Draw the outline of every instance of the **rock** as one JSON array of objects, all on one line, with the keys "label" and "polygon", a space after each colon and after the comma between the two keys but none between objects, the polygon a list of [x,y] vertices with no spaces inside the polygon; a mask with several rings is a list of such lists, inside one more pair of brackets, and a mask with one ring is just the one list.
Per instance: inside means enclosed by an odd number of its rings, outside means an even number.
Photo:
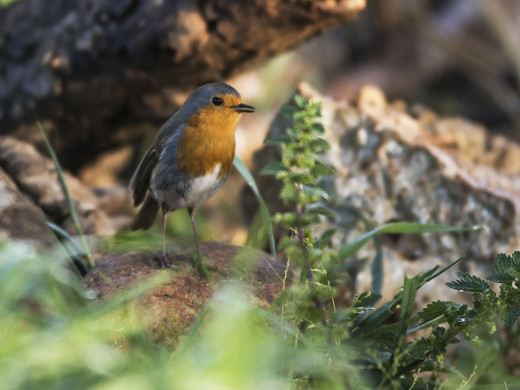
[{"label": "rock", "polygon": [[[409,108],[402,102],[388,103],[382,91],[372,86],[363,87],[355,104],[327,99],[303,83],[298,92],[306,97],[323,102],[323,120],[326,130],[325,137],[332,146],[325,158],[338,174],[324,183],[343,199],[333,206],[342,218],[338,225],[346,234],[334,242],[337,248],[367,231],[359,216],[363,216],[375,226],[398,221],[416,222],[455,226],[484,226],[483,230],[448,234],[390,235],[382,237],[385,272],[383,293],[387,298],[396,293],[402,284],[404,274],[413,275],[427,270],[438,264],[444,266],[461,257],[466,256],[459,266],[442,275],[435,284],[430,283],[420,290],[419,298],[428,303],[432,299],[457,299],[460,293],[445,287],[443,282],[454,279],[454,271],[460,269],[481,275],[490,272],[495,254],[502,252],[510,253],[519,247],[520,217],[520,145],[489,133],[482,127],[459,118],[439,118],[432,112],[420,107]],[[280,199],[272,196],[280,186],[270,177],[259,177],[259,189],[269,189],[268,199],[273,209],[280,208]],[[269,160],[281,156],[275,147],[266,147],[255,155],[255,171],[259,171]],[[356,275],[356,291],[369,290],[371,278],[368,266]],[[289,124],[279,114],[271,126],[269,135],[282,135]],[[375,250],[371,243],[358,252],[358,257],[374,258]],[[329,228],[332,222],[325,220],[319,230]]]},{"label": "rock", "polygon": [[[72,235],[76,234],[53,162],[39,153],[32,144],[17,140],[11,137],[0,136],[0,166],[6,170],[24,193],[30,196],[52,221],[61,226]],[[77,179],[67,172],[64,172],[65,181],[74,204],[84,234],[100,236],[114,234],[123,226],[129,223],[131,206],[128,191],[119,187],[109,188],[101,190],[94,190],[84,185]]]},{"label": "rock", "polygon": [[267,307],[282,290],[282,283],[276,273],[282,277],[286,266],[275,258],[256,249],[241,247],[215,242],[208,242],[201,245],[202,252],[208,256],[205,264],[210,270],[208,279],[203,278],[191,267],[190,256],[196,254],[194,250],[182,253],[168,254],[168,268],[162,270],[153,267],[151,255],[146,253],[108,255],[98,261],[96,267],[84,279],[87,287],[95,291],[99,299],[108,300],[118,293],[123,293],[140,284],[153,281],[155,277],[163,278],[160,283],[134,301],[133,304],[138,313],[138,317],[146,319],[155,339],[162,343],[173,346],[184,333],[197,315],[211,297],[216,288],[224,281],[232,278],[244,280],[256,297],[258,306]]},{"label": "rock", "polygon": [[41,211],[27,196],[20,192],[16,185],[6,172],[0,168],[0,240],[9,239],[16,239],[29,240],[34,244],[45,247],[51,247],[58,243],[52,231],[45,222],[44,217]]}]

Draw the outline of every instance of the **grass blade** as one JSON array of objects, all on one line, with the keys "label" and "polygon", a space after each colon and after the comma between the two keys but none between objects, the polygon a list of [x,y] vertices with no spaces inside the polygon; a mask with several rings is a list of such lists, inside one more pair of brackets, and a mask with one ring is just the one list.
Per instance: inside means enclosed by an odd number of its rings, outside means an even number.
[{"label": "grass blade", "polygon": [[67,205],[69,211],[76,231],[80,239],[81,244],[89,267],[92,268],[95,266],[84,235],[81,228],[73,203],[72,199],[68,190],[61,167],[57,158],[51,146],[39,121],[38,120],[37,124],[50,156],[55,166],[57,173],[59,182],[63,192]]},{"label": "grass blade", "polygon": [[454,261],[437,272],[436,273],[429,276],[425,279],[423,284],[437,277],[464,259],[466,258],[464,257],[462,257]]},{"label": "grass blade", "polygon": [[383,255],[381,242],[378,236],[374,236],[374,242],[376,253],[372,263],[371,272],[372,278],[371,289],[372,293],[381,294],[383,286],[384,273],[383,264]]},{"label": "grass blade", "polygon": [[402,292],[401,315],[399,325],[399,336],[404,337],[408,328],[409,322],[414,308],[416,293],[419,286],[417,278],[412,278],[410,279],[405,275],[404,283]]},{"label": "grass blade", "polygon": [[260,208],[260,212],[264,223],[266,227],[272,256],[276,256],[276,248],[273,229],[270,215],[266,204],[260,194],[259,190],[253,177],[243,162],[239,157],[235,155],[233,164],[242,176],[246,182],[252,190],[256,198]]},{"label": "grass blade", "polygon": [[64,252],[66,256],[70,261],[81,277],[84,277],[88,272],[88,270],[82,262],[77,258],[83,254],[82,249],[78,246],[73,237],[67,232],[59,226],[49,221],[46,221],[47,225],[53,230],[55,234],[60,236],[67,241],[59,241]]},{"label": "grass blade", "polygon": [[439,225],[425,224],[406,222],[397,222],[384,225],[364,234],[355,240],[342,247],[339,252],[339,258],[342,260],[354,254],[371,239],[376,235],[382,233],[411,234],[438,233],[458,232],[467,231],[472,231],[481,229],[482,227],[478,226],[472,227],[456,227]]}]

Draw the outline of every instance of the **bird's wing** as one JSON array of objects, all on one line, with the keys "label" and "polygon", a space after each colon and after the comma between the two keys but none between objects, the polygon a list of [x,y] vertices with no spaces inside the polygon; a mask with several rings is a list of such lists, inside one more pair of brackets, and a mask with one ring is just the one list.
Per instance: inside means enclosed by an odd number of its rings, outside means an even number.
[{"label": "bird's wing", "polygon": [[135,207],[136,206],[140,205],[143,201],[149,188],[150,179],[153,170],[159,160],[160,152],[157,147],[152,147],[145,155],[140,162],[130,182],[129,188],[132,192]]},{"label": "bird's wing", "polygon": [[130,182],[129,187],[133,194],[134,204],[136,206],[140,205],[144,200],[147,192],[149,188],[151,176],[154,169],[158,163],[165,144],[167,143],[167,140],[173,137],[181,131],[182,127],[180,124],[183,123],[183,117],[178,110],[160,129],[151,147],[141,160]]}]

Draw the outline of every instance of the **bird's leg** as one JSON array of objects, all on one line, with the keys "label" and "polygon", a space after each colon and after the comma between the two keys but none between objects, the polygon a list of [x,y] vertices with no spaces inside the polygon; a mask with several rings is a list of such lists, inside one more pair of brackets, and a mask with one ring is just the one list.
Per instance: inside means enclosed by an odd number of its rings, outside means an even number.
[{"label": "bird's leg", "polygon": [[163,243],[163,256],[166,257],[166,238],[165,240],[166,235],[166,231],[167,215],[168,212],[164,206],[162,208],[162,223]]},{"label": "bird's leg", "polygon": [[163,205],[162,208],[162,221],[163,245],[163,253],[161,257],[159,257],[159,261],[160,267],[161,269],[166,267],[167,262],[166,251],[166,229],[167,215],[169,211],[167,207]]},{"label": "bird's leg", "polygon": [[194,217],[195,216],[195,212],[194,208],[189,207],[188,210],[190,216],[194,234],[195,241],[199,256],[203,255],[202,254],[200,247],[198,238],[198,234]]},{"label": "bird's leg", "polygon": [[208,276],[207,271],[203,263],[203,255],[201,250],[200,247],[196,225],[194,217],[195,215],[195,209],[191,207],[187,209],[191,219],[194,235],[196,245],[198,253],[197,257],[196,257],[194,265],[195,267],[199,272],[202,276],[206,277]]}]

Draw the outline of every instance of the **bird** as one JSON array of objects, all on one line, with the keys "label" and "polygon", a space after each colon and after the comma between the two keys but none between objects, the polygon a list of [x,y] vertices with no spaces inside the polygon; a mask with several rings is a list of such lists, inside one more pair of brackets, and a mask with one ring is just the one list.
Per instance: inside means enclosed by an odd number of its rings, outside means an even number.
[{"label": "bird", "polygon": [[181,209],[186,208],[190,216],[196,245],[199,257],[202,255],[195,220],[195,213],[224,183],[230,174],[235,153],[235,132],[242,113],[254,113],[255,108],[242,102],[241,96],[234,87],[222,82],[215,82],[205,84],[195,89],[176,113],[165,122],[158,132],[151,146],[140,161],[131,179],[129,186],[135,207],[142,205],[132,223],[131,230],[149,229],[153,224],[160,208],[162,213],[163,257],[160,261],[161,268],[165,268],[166,254],[166,225],[168,213]]}]

